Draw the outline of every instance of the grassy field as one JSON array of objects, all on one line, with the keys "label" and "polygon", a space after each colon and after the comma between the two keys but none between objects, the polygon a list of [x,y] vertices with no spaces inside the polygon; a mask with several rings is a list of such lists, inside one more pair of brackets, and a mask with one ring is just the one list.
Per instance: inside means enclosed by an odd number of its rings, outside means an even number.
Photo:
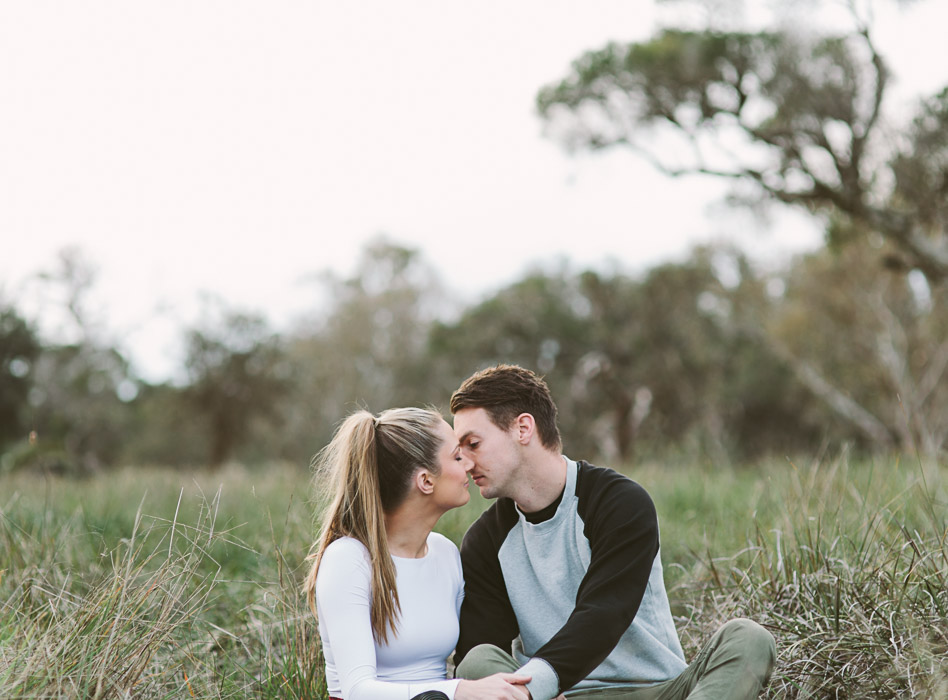
[{"label": "grassy field", "polygon": [[[313,502],[307,473],[285,465],[259,470],[231,468],[215,473],[187,474],[149,469],[125,469],[85,481],[26,475],[0,477],[0,697],[176,698],[185,697],[325,697],[316,626],[298,592],[313,534]],[[734,616],[748,616],[767,626],[778,640],[779,662],[767,698],[948,698],[948,467],[895,458],[860,462],[840,458],[809,463],[775,462],[738,470],[682,465],[643,465],[627,471],[651,492],[659,512],[666,577],[686,655],[692,655],[719,624]],[[444,517],[438,529],[458,543],[467,525],[487,504],[476,496],[469,505]]]}]

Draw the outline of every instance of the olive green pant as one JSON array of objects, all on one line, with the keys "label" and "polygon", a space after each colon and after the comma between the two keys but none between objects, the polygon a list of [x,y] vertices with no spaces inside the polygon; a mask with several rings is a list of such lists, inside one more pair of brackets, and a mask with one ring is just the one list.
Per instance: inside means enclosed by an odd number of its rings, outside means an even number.
[{"label": "olive green pant", "polygon": [[[751,620],[739,618],[730,621],[721,627],[701,650],[693,661],[678,677],[657,684],[628,686],[576,689],[565,692],[566,698],[607,698],[613,700],[677,700],[687,698],[691,700],[750,700],[757,698],[769,680],[776,658],[775,638],[766,630]],[[521,666],[511,655],[492,645],[485,644],[472,649],[457,668],[455,677],[474,680],[496,673],[515,671]]]}]

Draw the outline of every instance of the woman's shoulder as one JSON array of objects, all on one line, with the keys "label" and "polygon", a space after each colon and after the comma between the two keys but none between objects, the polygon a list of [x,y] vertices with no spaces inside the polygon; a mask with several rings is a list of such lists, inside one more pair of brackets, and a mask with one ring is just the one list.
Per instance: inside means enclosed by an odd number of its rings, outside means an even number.
[{"label": "woman's shoulder", "polygon": [[459,570],[461,566],[460,555],[458,548],[450,539],[438,533],[432,532],[427,539],[429,550],[435,560],[443,562],[449,562]]},{"label": "woman's shoulder", "polygon": [[356,567],[361,568],[369,564],[369,554],[367,549],[361,541],[351,537],[345,536],[332,541],[324,550],[320,564],[320,569],[327,565],[331,567]]},{"label": "woman's shoulder", "polygon": [[353,600],[352,595],[353,591],[361,591],[363,596],[368,595],[367,591],[371,591],[371,566],[367,549],[360,541],[350,537],[342,537],[327,545],[321,556],[315,584],[317,604],[323,611],[328,606],[344,605]]},{"label": "woman's shoulder", "polygon": [[456,553],[458,549],[454,542],[442,534],[433,531],[428,535],[427,543],[430,550],[439,553],[449,554]]}]

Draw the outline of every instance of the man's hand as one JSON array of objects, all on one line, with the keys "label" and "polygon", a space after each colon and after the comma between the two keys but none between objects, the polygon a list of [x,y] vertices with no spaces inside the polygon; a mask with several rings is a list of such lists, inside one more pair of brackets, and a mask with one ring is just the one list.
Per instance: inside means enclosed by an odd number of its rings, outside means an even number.
[{"label": "man's hand", "polygon": [[530,700],[530,694],[525,685],[531,680],[530,676],[507,673],[498,673],[475,681],[463,680],[459,683],[455,693],[455,700]]}]

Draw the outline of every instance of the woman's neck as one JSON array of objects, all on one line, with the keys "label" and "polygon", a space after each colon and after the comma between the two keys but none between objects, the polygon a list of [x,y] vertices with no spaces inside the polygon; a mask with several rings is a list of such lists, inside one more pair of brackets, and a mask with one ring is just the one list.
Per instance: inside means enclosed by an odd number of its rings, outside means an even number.
[{"label": "woman's neck", "polygon": [[416,504],[405,503],[393,512],[385,514],[385,524],[389,550],[393,556],[405,558],[422,558],[427,552],[427,539],[441,514],[419,513],[419,509]]}]

